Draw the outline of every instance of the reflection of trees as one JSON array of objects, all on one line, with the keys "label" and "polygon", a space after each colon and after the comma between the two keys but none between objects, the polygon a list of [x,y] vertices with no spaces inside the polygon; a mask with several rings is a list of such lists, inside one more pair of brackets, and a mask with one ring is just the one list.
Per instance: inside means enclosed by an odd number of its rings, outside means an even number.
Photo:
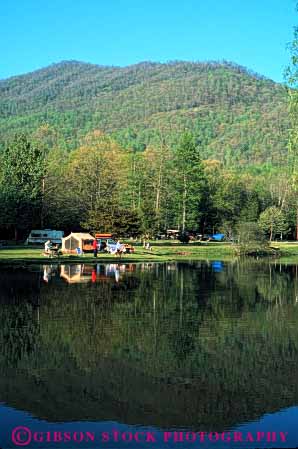
[{"label": "reflection of trees", "polygon": [[34,272],[18,267],[12,267],[5,269],[1,268],[0,273],[0,304],[16,304],[23,303],[27,301],[35,305],[39,305],[40,295],[40,283],[41,275],[37,267]]},{"label": "reflection of trees", "polygon": [[1,269],[0,274],[0,320],[1,324],[0,331],[0,358],[2,366],[17,367],[21,361],[29,357],[34,353],[39,332],[39,327],[36,318],[38,315],[38,306],[40,299],[40,272],[35,270],[31,272],[27,270],[19,268],[11,268],[9,269]]},{"label": "reflection of trees", "polygon": [[[15,346],[14,352],[0,352],[1,356],[25,369],[26,375],[21,378],[16,372],[13,378],[5,380],[8,392],[14,384],[15,396],[24,383],[30,390],[33,380],[36,387],[35,400],[25,406],[37,413],[62,419],[121,419],[125,421],[168,426],[181,425],[212,428],[221,427],[257,417],[261,413],[272,411],[295,403],[298,399],[298,309],[295,305],[296,277],[293,268],[246,260],[226,265],[223,272],[215,274],[207,263],[181,264],[170,267],[166,264],[155,265],[127,276],[126,288],[118,288],[112,283],[64,286],[61,282],[41,289],[40,332],[38,340],[35,333],[36,319],[31,307],[18,318],[21,308],[1,307],[1,320],[7,324],[6,332],[0,333],[1,344],[10,348],[5,339],[11,336]],[[24,333],[24,321],[32,340],[9,331],[20,327]],[[34,408],[46,390],[52,407],[43,402]],[[3,390],[5,371],[2,369],[0,385]],[[275,306],[276,298],[282,298],[278,312]]]},{"label": "reflection of trees", "polygon": [[28,303],[24,303],[17,306],[8,307],[6,306],[0,309],[0,318],[1,322],[0,335],[0,351],[1,365],[17,368],[18,364],[22,359],[30,357],[30,355],[34,353],[36,346],[39,333],[39,328],[35,317],[36,313],[32,305]]}]

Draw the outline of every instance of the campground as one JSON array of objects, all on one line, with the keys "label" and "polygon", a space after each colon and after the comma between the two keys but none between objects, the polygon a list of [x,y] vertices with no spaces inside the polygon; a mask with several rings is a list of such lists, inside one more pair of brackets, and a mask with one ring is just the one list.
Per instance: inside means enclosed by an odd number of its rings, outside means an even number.
[{"label": "campground", "polygon": [[[197,242],[186,244],[182,244],[176,241],[162,240],[164,241],[150,241],[151,249],[145,249],[141,243],[133,243],[135,248],[135,252],[131,254],[125,254],[121,257],[105,253],[98,253],[98,257],[94,258],[93,254],[88,252],[82,255],[64,254],[57,257],[50,257],[44,256],[44,251],[42,247],[19,246],[4,246],[0,248],[0,263],[18,264],[45,263],[91,263],[95,261],[112,263],[110,261],[133,262],[138,262],[149,261],[156,262],[179,261],[201,260],[205,259],[214,260],[231,260],[236,257],[237,245],[229,243],[211,242]],[[284,261],[295,262],[298,260],[298,242],[272,242],[272,247],[278,248],[278,257]]]}]

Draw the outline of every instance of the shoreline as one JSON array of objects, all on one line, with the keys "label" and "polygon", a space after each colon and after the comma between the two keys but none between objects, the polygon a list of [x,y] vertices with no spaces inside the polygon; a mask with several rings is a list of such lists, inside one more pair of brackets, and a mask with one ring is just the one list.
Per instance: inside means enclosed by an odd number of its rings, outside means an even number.
[{"label": "shoreline", "polygon": [[[0,248],[0,265],[11,264],[15,265],[18,264],[26,265],[33,264],[69,264],[86,263],[90,264],[95,263],[135,263],[150,262],[154,263],[161,262],[188,262],[202,260],[214,260],[231,261],[241,257],[236,255],[236,245],[229,243],[207,242],[200,243],[182,244],[174,242],[158,242],[152,242],[152,250],[146,250],[140,245],[136,245],[134,254],[124,254],[121,258],[108,254],[99,254],[97,258],[94,258],[93,254],[89,253],[82,255],[62,255],[58,257],[45,257],[43,254],[43,248],[39,247],[14,246]],[[272,242],[272,246],[279,249],[278,257],[268,256],[265,257],[276,261],[285,262],[297,257],[298,264],[298,242]]]}]

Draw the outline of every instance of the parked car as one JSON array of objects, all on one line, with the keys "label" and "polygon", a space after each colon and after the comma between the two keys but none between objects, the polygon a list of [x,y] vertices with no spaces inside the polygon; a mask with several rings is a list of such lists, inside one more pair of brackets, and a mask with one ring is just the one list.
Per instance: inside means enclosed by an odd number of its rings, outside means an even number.
[{"label": "parked car", "polygon": [[[112,234],[105,234],[95,233],[95,237],[97,242],[99,251],[115,252],[117,243],[115,239],[112,238]],[[133,246],[129,244],[124,244],[126,252],[127,253],[129,254],[134,252],[135,250]]]},{"label": "parked car", "polygon": [[154,236],[155,240],[163,240],[167,238],[167,235],[164,233],[158,233]]},{"label": "parked car", "polygon": [[169,239],[177,239],[179,234],[180,234],[180,231],[176,229],[169,229],[167,230],[166,231],[166,238]]}]

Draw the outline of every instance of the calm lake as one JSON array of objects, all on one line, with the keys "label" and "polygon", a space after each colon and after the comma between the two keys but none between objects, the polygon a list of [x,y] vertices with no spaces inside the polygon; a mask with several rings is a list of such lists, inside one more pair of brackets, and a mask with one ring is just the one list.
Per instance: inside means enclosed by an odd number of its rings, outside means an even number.
[{"label": "calm lake", "polygon": [[298,265],[287,265],[272,261],[239,260],[231,262],[155,263],[131,264],[53,265],[0,268],[0,445],[2,449],[19,447],[38,448],[223,448],[298,447]]}]

